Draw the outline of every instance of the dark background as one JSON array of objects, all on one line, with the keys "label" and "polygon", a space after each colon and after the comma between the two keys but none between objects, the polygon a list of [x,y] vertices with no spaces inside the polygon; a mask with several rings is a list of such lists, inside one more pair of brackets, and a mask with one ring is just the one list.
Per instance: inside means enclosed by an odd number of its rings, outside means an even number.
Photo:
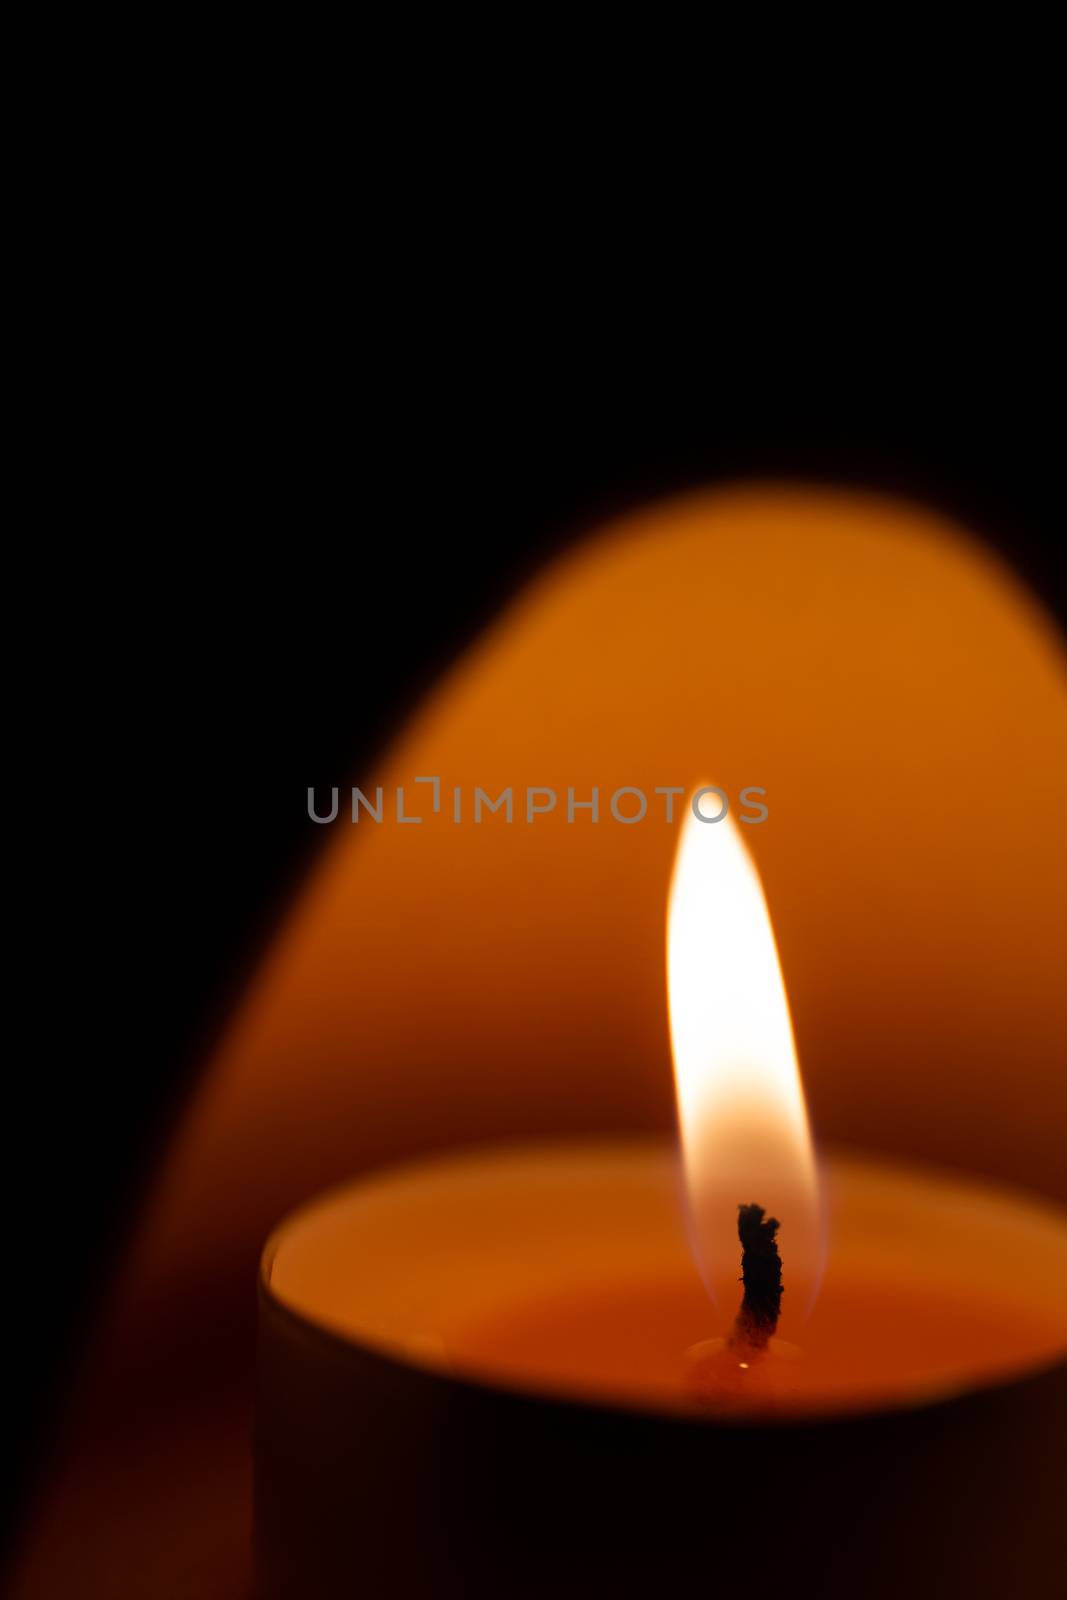
[{"label": "dark background", "polygon": [[[209,339],[175,306],[175,327],[123,368],[120,404],[87,383],[74,408],[87,433],[66,470],[84,531],[74,550],[50,550],[28,604],[44,656],[63,658],[46,734],[57,763],[58,812],[43,850],[61,865],[33,946],[52,979],[11,1121],[14,1237],[4,1271],[29,1319],[13,1318],[21,1381],[6,1417],[8,1440],[22,1490],[61,1403],[66,1374],[172,1120],[221,1022],[321,837],[306,821],[305,787],[372,779],[375,754],[424,687],[539,562],[611,510],[681,485],[755,474],[867,483],[935,502],[981,532],[1067,617],[1059,548],[1064,470],[1056,392],[1061,354],[1044,311],[1024,324],[1022,301],[958,306],[951,342],[941,312],[889,320],[884,299],[840,308],[832,351],[824,317],[794,307],[800,340],[778,334],[763,314],[723,304],[706,328],[663,329],[638,356],[624,306],[593,350],[583,316],[542,324],[523,303],[483,316],[477,335],[455,306],[361,307],[365,337],[314,314],[284,345],[268,321],[233,329],[220,317]],[[115,426],[88,426],[101,401]]]}]

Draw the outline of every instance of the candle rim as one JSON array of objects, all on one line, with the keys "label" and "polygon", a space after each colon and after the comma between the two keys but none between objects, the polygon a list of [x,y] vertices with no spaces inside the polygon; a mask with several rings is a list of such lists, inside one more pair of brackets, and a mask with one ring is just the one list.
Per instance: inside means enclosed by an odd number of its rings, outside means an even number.
[{"label": "candle rim", "polygon": [[[462,1172],[470,1179],[502,1166],[514,1173],[524,1163],[542,1171],[546,1162],[561,1171],[607,1158],[623,1165],[637,1156],[653,1159],[661,1174],[679,1165],[675,1142],[661,1135],[627,1134],[620,1135],[547,1137],[522,1141],[496,1140],[414,1156],[400,1163],[384,1163],[308,1199],[285,1216],[272,1231],[262,1250],[258,1277],[261,1313],[279,1316],[306,1338],[323,1339],[334,1352],[356,1359],[369,1356],[399,1370],[419,1373],[427,1380],[609,1413],[680,1417],[702,1425],[723,1420],[691,1414],[652,1396],[576,1393],[518,1373],[499,1378],[417,1353],[396,1334],[374,1333],[336,1323],[309,1306],[288,1300],[275,1279],[275,1267],[286,1236],[331,1208],[403,1189],[414,1180],[438,1179]],[[771,1417],[751,1413],[738,1420],[746,1426],[796,1426],[909,1412],[1023,1384],[1067,1367],[1067,1347],[979,1377],[967,1370],[951,1377],[912,1378],[903,1392],[852,1400],[847,1404],[808,1402],[795,1413]],[[830,1183],[859,1173],[896,1182],[920,1180],[946,1192],[965,1190],[968,1205],[975,1199],[1007,1209],[1009,1220],[1055,1226],[1067,1249],[1067,1212],[1054,1201],[1011,1184],[927,1162],[899,1159],[849,1146],[833,1146],[829,1166]]]}]

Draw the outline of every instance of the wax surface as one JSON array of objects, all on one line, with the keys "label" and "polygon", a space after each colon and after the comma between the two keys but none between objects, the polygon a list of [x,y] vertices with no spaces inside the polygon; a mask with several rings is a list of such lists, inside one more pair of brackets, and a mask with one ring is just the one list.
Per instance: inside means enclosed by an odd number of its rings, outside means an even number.
[{"label": "wax surface", "polygon": [[851,1281],[831,1285],[814,1312],[803,1346],[788,1355],[735,1353],[732,1365],[741,1376],[729,1387],[712,1365],[705,1385],[685,1354],[717,1324],[696,1281],[650,1280],[624,1283],[589,1294],[572,1293],[539,1301],[512,1304],[455,1330],[446,1347],[455,1365],[500,1379],[601,1395],[606,1401],[644,1396],[666,1405],[729,1410],[738,1405],[759,1410],[854,1408],[857,1403],[894,1405],[904,1398],[935,1397],[1008,1372],[1013,1354],[1023,1368],[1048,1335],[1047,1323],[1000,1302],[923,1293],[908,1285]]},{"label": "wax surface", "polygon": [[712,1306],[691,1263],[682,1225],[674,1150],[665,1142],[626,1141],[507,1148],[429,1163],[335,1192],[296,1214],[273,1238],[263,1259],[267,1289],[281,1304],[322,1329],[421,1366],[527,1390],[669,1410],[745,1411],[782,1416],[909,1406],[1011,1378],[1067,1358],[1067,1220],[1045,1204],[956,1175],[839,1155],[826,1164],[831,1232],[825,1281],[809,1318],[790,1308],[787,1247],[781,1335],[796,1353],[772,1350],[743,1370],[730,1358],[703,1359],[691,1348],[728,1333],[737,1306]]}]

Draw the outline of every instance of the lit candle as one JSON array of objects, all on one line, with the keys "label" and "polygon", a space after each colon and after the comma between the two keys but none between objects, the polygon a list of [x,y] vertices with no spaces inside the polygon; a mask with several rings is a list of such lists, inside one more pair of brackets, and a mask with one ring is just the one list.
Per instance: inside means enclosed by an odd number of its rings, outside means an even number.
[{"label": "lit candle", "polygon": [[[724,1438],[723,1423],[779,1424],[907,1412],[1043,1376],[1062,1397],[1067,1333],[1067,1225],[1054,1207],[955,1175],[837,1153],[817,1169],[781,973],[759,877],[734,823],[704,824],[692,813],[682,832],[668,908],[668,983],[682,1156],[662,1142],[617,1139],[492,1149],[427,1162],[340,1189],[298,1211],[274,1235],[263,1254],[258,1534],[265,1593],[342,1593],[353,1507],[373,1504],[373,1471],[360,1446],[389,1428],[433,1456],[443,1419],[505,1396],[697,1420]],[[507,1423],[519,1442],[530,1422],[528,1409]]]}]

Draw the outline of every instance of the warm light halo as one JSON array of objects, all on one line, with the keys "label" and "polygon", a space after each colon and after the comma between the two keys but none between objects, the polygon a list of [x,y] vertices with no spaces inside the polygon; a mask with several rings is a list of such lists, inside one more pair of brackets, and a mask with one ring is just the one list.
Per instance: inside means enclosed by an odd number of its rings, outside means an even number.
[{"label": "warm light halo", "polygon": [[820,1276],[822,1245],[817,1169],[780,963],[760,878],[740,829],[728,812],[719,821],[705,821],[689,805],[683,821],[670,888],[667,924],[668,1001],[679,1125],[692,1248],[705,1285],[723,1314],[731,1315],[737,1301],[740,1251],[737,1235],[737,1205],[756,1201],[779,1219],[784,1283],[783,1322],[802,1316],[810,1306]]}]

